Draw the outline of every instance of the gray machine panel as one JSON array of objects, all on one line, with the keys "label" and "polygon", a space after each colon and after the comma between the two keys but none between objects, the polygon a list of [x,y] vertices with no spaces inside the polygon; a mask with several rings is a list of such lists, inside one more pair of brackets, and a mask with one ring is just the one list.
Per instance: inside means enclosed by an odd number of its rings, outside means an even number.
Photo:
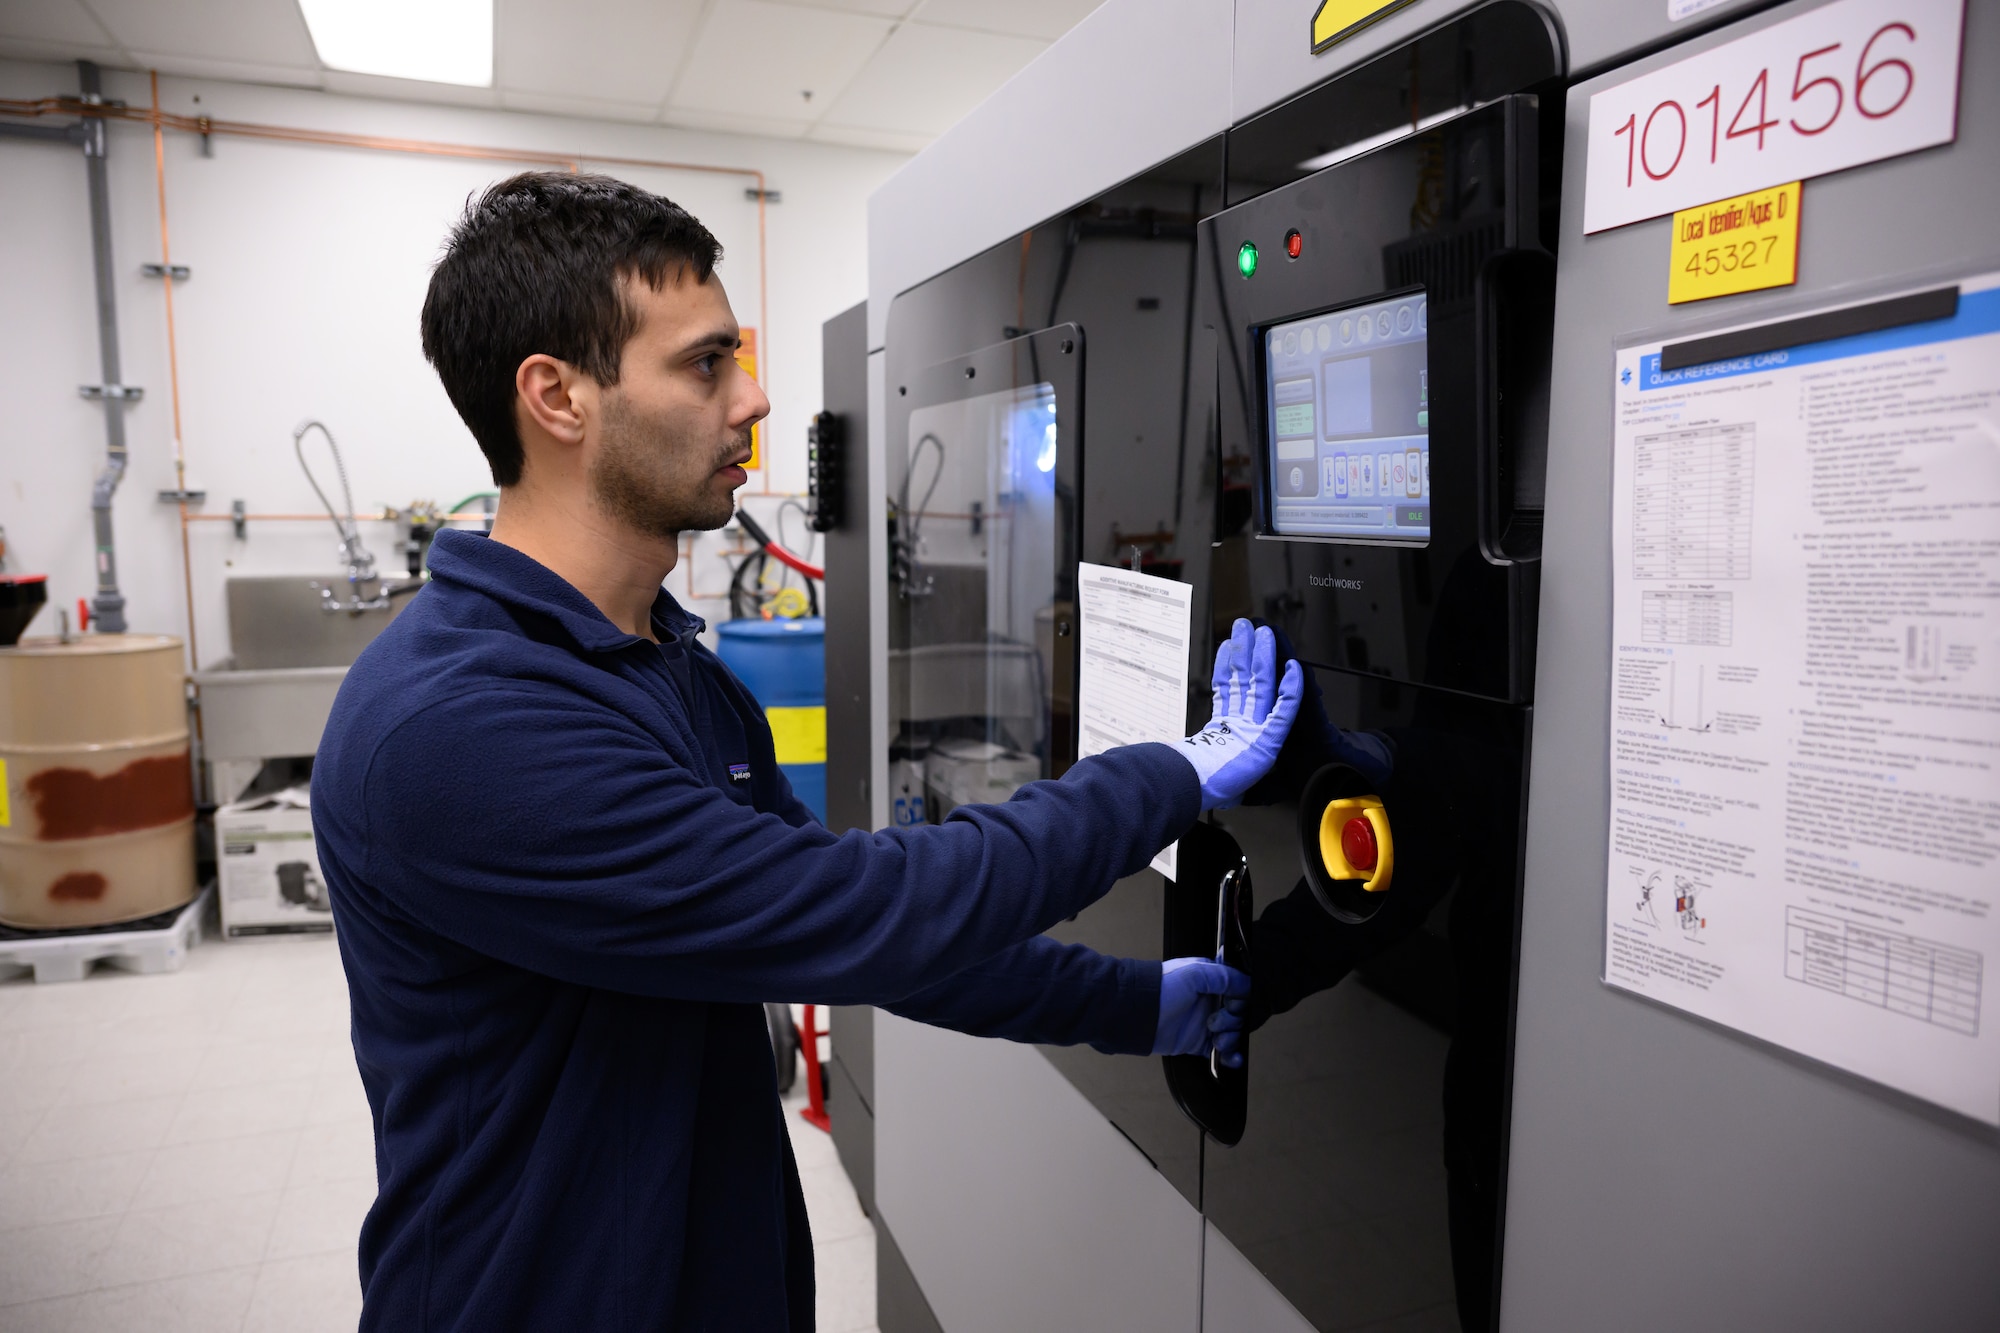
[{"label": "gray machine panel", "polygon": [[[875,1130],[872,1109],[858,1085],[857,1078],[840,1054],[840,1043],[850,1038],[857,1023],[872,1031],[872,1008],[836,1009],[832,1032],[835,1054],[824,1066],[826,1111],[829,1118],[829,1130],[838,1157],[864,1212],[873,1217],[875,1210],[874,1179]],[[839,1019],[844,1015],[850,1020],[844,1024]]]},{"label": "gray machine panel", "polygon": [[2000,1237],[2000,1135],[1601,985],[1610,674],[1612,349],[1635,333],[1664,334],[1767,318],[1893,285],[2000,267],[2000,85],[2000,7],[1968,5],[1957,143],[1807,182],[1798,288],[1669,308],[1665,302],[1671,220],[1662,218],[1587,238],[1582,235],[1583,144],[1591,94],[1604,86],[1814,6],[1790,4],[1574,89],[1570,92],[1542,602],[1540,697],[1534,737],[1502,1320],[1503,1329],[2000,1329],[2000,1286],[1992,1272]]},{"label": "gray machine panel", "polygon": [[1254,1265],[1211,1223],[1204,1223],[1202,1305],[1204,1329],[1237,1333],[1315,1333],[1314,1326],[1301,1315]]},{"label": "gray machine panel", "polygon": [[[1567,163],[1542,625],[1541,699],[1537,721],[1502,1320],[1505,1329],[2000,1327],[2000,1287],[1989,1275],[2000,1224],[2000,1138],[1949,1116],[1601,986],[1609,607],[1610,349],[1623,336],[1760,318],[1938,273],[1939,261],[1962,255],[1961,273],[1999,266],[2000,90],[1978,76],[2000,66],[1995,5],[1970,4],[1958,144],[1812,182],[1798,288],[1668,310],[1666,219],[1583,238],[1580,152]],[[879,1212],[945,1328],[1094,1327],[1296,1329],[1297,1311],[1184,1201],[1080,1093],[1033,1050],[938,1032],[884,1016],[876,1033]],[[1323,58],[1305,52],[1311,3],[1115,0],[885,186],[871,202],[871,344],[881,344],[890,298],[1262,107],[1280,102],[1469,5],[1422,0]],[[1812,7],[1730,0],[1675,21],[1667,0],[1553,0],[1572,70],[1600,68],[1671,41],[1680,46],[1620,71],[1622,78]],[[871,524],[871,637],[886,651],[887,551]],[[876,772],[886,763],[887,688],[879,669],[870,692]],[[1588,97],[1603,80],[1571,95],[1568,134],[1575,145]],[[885,452],[880,425],[867,453],[879,496]],[[875,355],[870,388],[882,407],[884,356]],[[885,1293],[883,1329],[910,1333],[895,1317]]]},{"label": "gray machine panel", "polygon": [[[1486,2],[1482,0],[1413,0],[1317,55],[1310,48],[1311,19],[1318,5],[1312,0],[1299,3],[1248,3],[1236,5],[1231,118],[1238,122],[1324,81]],[[1570,71],[1587,71],[1623,58],[1628,53],[1679,40],[1758,7],[1762,0],[1721,0],[1706,7],[1670,4],[1670,0],[1538,0],[1563,35]],[[1675,9],[1688,10],[1682,18],[1672,17]]]},{"label": "gray machine panel", "polygon": [[840,468],[845,501],[841,524],[824,534],[827,709],[827,826],[837,832],[853,828],[873,828],[868,701],[870,646],[868,634],[869,544],[875,501],[863,461],[868,437],[866,302],[857,304],[823,324],[822,402],[824,411],[839,418],[842,435]]},{"label": "gray machine panel", "polygon": [[[828,828],[873,828],[873,736],[870,724],[870,540],[874,502],[865,462],[869,414],[865,303],[860,303],[824,323],[822,339],[823,410],[839,417],[845,456],[837,462],[846,495],[842,522],[824,535],[826,630]],[[854,1006],[833,1008],[827,1013],[833,1051],[828,1077],[828,1111],[837,1150],[865,1208],[873,1208],[873,1009]]]},{"label": "gray machine panel", "polygon": [[881,1223],[892,1232],[940,1325],[954,1333],[1017,1333],[1025,1329],[1142,1329],[1150,1333],[1195,1333],[1200,1324],[1202,1218],[1126,1139],[1032,1047],[968,1037],[878,1012],[876,1023],[877,1201]]},{"label": "gray machine panel", "polygon": [[1454,15],[1477,7],[1484,0],[1409,0],[1333,46],[1315,54],[1311,40],[1317,0],[1308,3],[1236,5],[1232,76],[1231,122],[1241,122],[1409,40],[1412,36],[1444,23]]},{"label": "gray machine panel", "polygon": [[881,1333],[943,1333],[937,1319],[894,1239],[893,1234],[878,1221],[876,1228],[877,1242],[877,1326]]}]

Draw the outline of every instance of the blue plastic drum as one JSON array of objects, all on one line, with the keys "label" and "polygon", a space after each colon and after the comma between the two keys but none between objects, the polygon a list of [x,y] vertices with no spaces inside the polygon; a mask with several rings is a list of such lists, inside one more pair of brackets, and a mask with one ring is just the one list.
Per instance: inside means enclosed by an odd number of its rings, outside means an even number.
[{"label": "blue plastic drum", "polygon": [[824,620],[815,617],[795,619],[740,619],[718,625],[718,656],[762,704],[772,731],[778,762],[797,797],[823,821],[826,817]]}]

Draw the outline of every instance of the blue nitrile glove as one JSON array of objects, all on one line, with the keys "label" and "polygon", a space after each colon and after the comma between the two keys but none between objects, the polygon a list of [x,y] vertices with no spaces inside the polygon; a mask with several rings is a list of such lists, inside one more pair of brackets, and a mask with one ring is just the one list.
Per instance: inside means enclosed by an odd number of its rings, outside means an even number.
[{"label": "blue nitrile glove", "polygon": [[[1178,958],[1162,962],[1160,1010],[1153,1055],[1206,1055],[1212,1043],[1222,1051],[1221,1031],[1229,1031],[1232,1055],[1240,1040],[1242,1002],[1251,993],[1250,977],[1221,963],[1199,958]],[[1224,1004],[1225,999],[1237,1006],[1235,1015]],[[1227,1018],[1222,1029],[1215,1027],[1217,1018]]]},{"label": "blue nitrile glove", "polygon": [[1218,647],[1213,676],[1214,701],[1211,722],[1198,733],[1181,741],[1177,748],[1197,771],[1204,811],[1233,807],[1274,764],[1298,710],[1303,689],[1303,672],[1297,660],[1287,664],[1281,684],[1277,678],[1277,648],[1270,628],[1253,629],[1248,620],[1238,619],[1228,640]]}]

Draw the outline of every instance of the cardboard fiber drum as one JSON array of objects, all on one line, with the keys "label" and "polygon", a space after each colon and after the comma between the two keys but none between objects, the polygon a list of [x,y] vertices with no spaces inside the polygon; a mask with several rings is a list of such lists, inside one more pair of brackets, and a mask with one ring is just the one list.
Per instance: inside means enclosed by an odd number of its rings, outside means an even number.
[{"label": "cardboard fiber drum", "polygon": [[37,930],[87,927],[145,918],[189,902],[194,897],[194,801],[181,640],[167,636],[91,635],[73,640],[29,639],[0,651],[0,923]]}]

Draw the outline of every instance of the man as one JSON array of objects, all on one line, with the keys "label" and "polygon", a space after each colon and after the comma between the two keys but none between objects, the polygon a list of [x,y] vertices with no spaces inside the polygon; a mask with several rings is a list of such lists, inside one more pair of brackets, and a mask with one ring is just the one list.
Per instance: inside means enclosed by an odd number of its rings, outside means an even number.
[{"label": "man", "polygon": [[760,1002],[866,1003],[971,1033],[1126,1053],[1230,1054],[1236,1020],[1220,1000],[1248,992],[1244,977],[1214,962],[1110,959],[1040,934],[1140,868],[1203,810],[1231,803],[1270,766],[1300,701],[1296,663],[1278,690],[1272,641],[1243,624],[1217,657],[1217,721],[1185,744],[1135,746],[1077,764],[1061,781],[1030,784],[1004,805],[961,808],[940,827],[834,836],[791,796],[758,705],[696,637],[702,626],[661,589],[684,532],[722,526],[768,400],[734,361],[739,332],[714,267],[720,247],[699,223],[672,203],[606,178],[527,174],[494,187],[467,209],[435,270],[423,314],[423,346],[503,493],[491,536],[444,532],[431,551],[432,582],[350,670],[325,733],[314,774],[314,821],[350,987],[356,1057],[374,1116],[379,1190],[359,1241],[366,1329],[809,1329],[814,1319],[810,1237],[778,1098]]}]

